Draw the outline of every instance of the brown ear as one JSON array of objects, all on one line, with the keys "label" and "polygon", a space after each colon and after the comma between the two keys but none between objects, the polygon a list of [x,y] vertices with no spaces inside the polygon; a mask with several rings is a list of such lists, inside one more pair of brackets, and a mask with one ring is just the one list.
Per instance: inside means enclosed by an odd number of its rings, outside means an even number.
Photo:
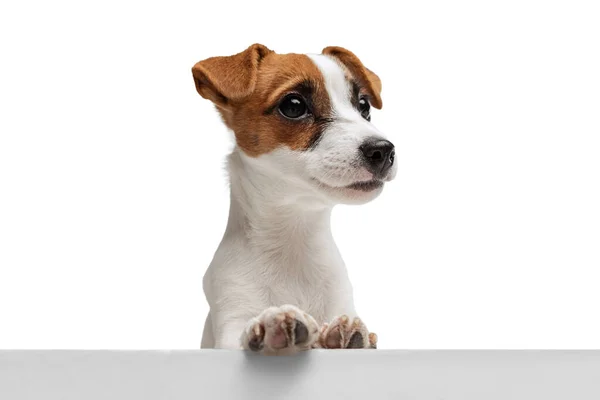
[{"label": "brown ear", "polygon": [[371,98],[371,103],[375,108],[380,109],[382,108],[382,101],[381,97],[382,83],[378,76],[373,72],[364,66],[357,56],[348,50],[341,47],[331,46],[323,49],[322,54],[328,55],[334,57],[344,65],[350,72],[357,79],[363,84],[368,91]]},{"label": "brown ear", "polygon": [[258,67],[261,60],[272,51],[260,44],[253,44],[244,51],[235,55],[222,57],[213,57],[196,63],[192,69],[193,76],[198,93],[203,97],[214,102],[218,106],[222,108],[226,107],[228,102],[242,99],[252,93],[256,84]]}]

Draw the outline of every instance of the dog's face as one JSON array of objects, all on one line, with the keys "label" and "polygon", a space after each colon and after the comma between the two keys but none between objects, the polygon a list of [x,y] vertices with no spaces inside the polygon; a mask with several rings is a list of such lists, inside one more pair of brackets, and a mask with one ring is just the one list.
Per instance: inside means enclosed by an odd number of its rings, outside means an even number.
[{"label": "dog's face", "polygon": [[370,123],[370,107],[381,108],[381,82],[373,72],[364,67],[358,58],[347,50],[337,47],[327,47],[321,55],[278,54],[257,43],[243,52],[229,57],[213,57],[198,63],[192,68],[197,91],[215,104],[227,126],[233,130],[238,147],[256,164],[276,173],[281,173],[307,191],[337,203],[363,203],[371,200],[381,193],[384,183],[394,178],[396,171],[394,146]]}]

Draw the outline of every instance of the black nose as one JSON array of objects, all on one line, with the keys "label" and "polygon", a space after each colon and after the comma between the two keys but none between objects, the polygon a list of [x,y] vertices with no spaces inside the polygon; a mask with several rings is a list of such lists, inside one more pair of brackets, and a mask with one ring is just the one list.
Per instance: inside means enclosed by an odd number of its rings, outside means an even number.
[{"label": "black nose", "polygon": [[367,139],[359,148],[363,155],[367,169],[375,175],[375,177],[380,178],[384,176],[394,163],[395,151],[394,146],[390,141],[377,138],[373,139]]}]

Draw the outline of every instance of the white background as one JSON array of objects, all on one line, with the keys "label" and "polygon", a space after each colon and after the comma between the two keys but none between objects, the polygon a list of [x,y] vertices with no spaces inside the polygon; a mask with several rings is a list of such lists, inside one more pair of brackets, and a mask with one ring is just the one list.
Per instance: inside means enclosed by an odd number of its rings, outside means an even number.
[{"label": "white background", "polygon": [[384,109],[374,113],[373,122],[396,143],[400,175],[374,203],[359,207],[340,206],[334,211],[333,230],[354,284],[358,311],[380,338],[381,348],[600,348],[600,15],[597,1],[398,2],[373,0],[360,2],[195,2],[101,1],[3,1],[0,14],[0,348],[198,348],[207,307],[200,282],[224,231],[229,204],[223,160],[233,144],[211,105],[196,94],[190,70],[195,62],[210,56],[234,54],[258,41],[279,52],[318,52],[327,45],[345,46],[383,79]]}]

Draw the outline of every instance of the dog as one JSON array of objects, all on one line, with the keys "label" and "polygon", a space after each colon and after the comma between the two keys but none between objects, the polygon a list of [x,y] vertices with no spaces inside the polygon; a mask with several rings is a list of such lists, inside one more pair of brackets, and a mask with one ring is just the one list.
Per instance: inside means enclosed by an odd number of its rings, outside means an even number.
[{"label": "dog", "polygon": [[351,284],[344,264],[331,233],[330,214],[335,204],[362,204],[377,198],[386,183],[396,177],[395,147],[371,122],[371,107],[382,108],[381,81],[376,74],[364,66],[356,55],[342,47],[327,47],[319,54],[279,54],[260,44],[254,44],[239,54],[209,58],[195,64],[192,69],[196,89],[202,97],[214,103],[224,123],[235,135],[235,146],[227,161],[230,183],[230,210],[226,231],[203,280],[203,288],[211,310],[206,318],[201,348],[244,349],[268,355],[291,354],[313,348],[376,348],[377,338],[356,315]]}]

